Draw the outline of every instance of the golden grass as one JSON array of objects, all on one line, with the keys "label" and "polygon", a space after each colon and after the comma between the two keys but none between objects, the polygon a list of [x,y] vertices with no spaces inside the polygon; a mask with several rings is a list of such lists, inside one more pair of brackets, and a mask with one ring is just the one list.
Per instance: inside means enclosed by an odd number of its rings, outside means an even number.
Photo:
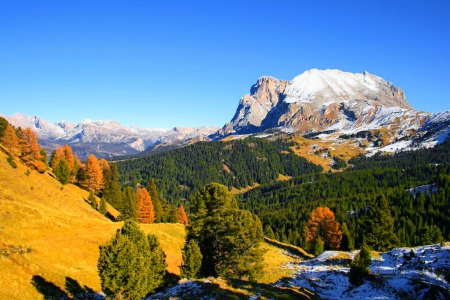
[{"label": "golden grass", "polygon": [[[340,140],[337,142],[333,140],[328,140],[314,139],[310,140],[301,136],[297,136],[292,139],[296,144],[295,146],[291,147],[295,154],[305,158],[311,162],[322,166],[325,172],[330,170],[332,162],[331,157],[336,157],[346,161],[360,154],[364,153],[364,149],[355,144],[355,142],[351,140]],[[325,158],[324,156],[325,152],[329,154]]]},{"label": "golden grass", "polygon": [[[122,226],[122,222],[113,222],[91,208],[87,202],[88,192],[70,184],[63,186],[48,173],[42,174],[33,171],[27,176],[27,167],[19,163],[16,170],[7,163],[5,154],[0,151],[0,299],[44,299],[42,289],[47,288],[56,289],[70,296],[70,288],[66,285],[71,282],[86,290],[100,291],[101,287],[97,271],[97,263],[100,245],[104,244],[112,238],[117,229]],[[181,250],[184,244],[186,233],[185,227],[180,224],[141,224],[141,229],[146,233],[156,234],[167,256],[168,272],[178,276],[182,259]],[[292,271],[287,268],[285,264],[298,258],[285,255],[286,250],[263,242],[261,246],[266,251],[264,256],[265,274],[261,281],[262,285],[290,276]],[[298,291],[289,290],[285,293],[297,295]],[[270,290],[270,286],[259,286],[258,288]],[[109,207],[111,215],[117,213]],[[245,290],[245,281],[241,286]]]},{"label": "golden grass", "polygon": [[182,224],[177,224],[163,223],[161,224],[141,224],[141,229],[147,234],[152,234],[156,235],[160,243],[163,248],[166,255],[166,261],[168,265],[167,270],[168,272],[176,275],[180,275],[180,267],[182,263],[182,249],[184,246],[186,234],[185,226]]},{"label": "golden grass", "polygon": [[287,181],[293,178],[291,177],[286,175],[280,174],[278,176],[278,181]]},{"label": "golden grass", "polygon": [[234,187],[233,186],[230,192],[235,195],[235,194],[239,194],[244,193],[260,186],[260,184],[259,183],[255,183],[251,186],[248,186],[244,188],[238,189]]},{"label": "golden grass", "polygon": [[[27,167],[19,163],[17,169],[13,169],[7,162],[5,153],[0,152],[0,292],[0,299],[43,299],[43,295],[36,290],[42,282],[64,291],[66,283],[71,280],[84,287],[97,291],[101,289],[97,269],[97,263],[99,252],[99,245],[104,244],[112,238],[116,230],[122,226],[122,222],[113,222],[91,208],[87,202],[88,192],[70,184],[63,186],[47,173],[43,174],[33,171],[27,176]],[[168,271],[176,274],[181,260],[181,249],[185,233],[182,224],[142,225],[143,231],[157,235],[168,257]],[[110,213],[115,214],[111,207]],[[33,280],[38,286],[33,286]]]}]

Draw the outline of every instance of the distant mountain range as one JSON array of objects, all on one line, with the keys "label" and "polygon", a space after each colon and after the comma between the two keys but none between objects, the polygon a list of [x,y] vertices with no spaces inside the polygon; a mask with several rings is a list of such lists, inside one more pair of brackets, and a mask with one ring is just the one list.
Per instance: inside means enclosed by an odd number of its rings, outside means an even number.
[{"label": "distant mountain range", "polygon": [[229,123],[220,128],[214,126],[197,128],[177,127],[168,130],[160,129],[144,129],[136,127],[126,127],[114,121],[100,121],[84,120],[78,124],[63,122],[55,124],[36,116],[32,117],[17,113],[6,118],[13,126],[30,127],[38,133],[42,145],[49,151],[62,144],[69,143],[82,160],[92,153],[100,157],[129,156],[159,145],[161,149],[169,149],[202,140],[219,140],[232,137],[241,138],[251,134],[266,132],[293,133],[301,135],[323,132],[322,138],[335,139],[339,136],[361,137],[364,132],[377,135],[378,140],[371,141],[367,147],[370,151],[386,151],[390,152],[408,147],[432,146],[445,140],[450,137],[450,110],[434,114],[415,110],[407,102],[403,91],[392,83],[367,72],[358,74],[345,72],[338,70],[322,70],[312,69],[301,74],[291,81],[281,80],[267,76],[262,77],[250,88],[250,93],[241,98],[235,114]]},{"label": "distant mountain range", "polygon": [[86,119],[78,124],[63,121],[58,123],[52,123],[37,116],[33,117],[18,113],[11,116],[4,116],[10,123],[17,127],[29,127],[38,133],[40,143],[49,153],[61,145],[69,144],[77,155],[82,159],[86,159],[89,154],[93,153],[98,157],[109,157],[136,154],[150,147],[163,143],[165,144],[183,141],[187,139],[194,139],[201,140],[208,139],[207,137],[218,130],[218,127],[201,127],[197,128],[185,127],[175,127],[171,129],[159,129],[131,127],[124,126],[115,121],[103,120],[105,121],[95,121]]}]

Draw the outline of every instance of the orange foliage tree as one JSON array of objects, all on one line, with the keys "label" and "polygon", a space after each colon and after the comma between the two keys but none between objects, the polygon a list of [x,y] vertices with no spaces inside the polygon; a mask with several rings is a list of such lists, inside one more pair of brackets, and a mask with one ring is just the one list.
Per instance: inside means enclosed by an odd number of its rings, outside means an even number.
[{"label": "orange foliage tree", "polygon": [[20,129],[19,132],[20,157],[25,164],[41,172],[45,172],[46,166],[44,162],[42,162],[42,157],[40,153],[41,148],[38,142],[38,138],[36,133],[30,128],[26,128],[24,129]]},{"label": "orange foliage tree", "polygon": [[313,211],[309,220],[308,221],[306,229],[306,236],[307,242],[312,243],[316,241],[320,237],[324,244],[325,248],[332,249],[339,249],[342,238],[342,232],[340,229],[340,224],[336,221],[334,213],[327,207],[319,207]]},{"label": "orange foliage tree", "polygon": [[19,157],[20,152],[19,141],[18,137],[14,128],[12,125],[8,124],[6,127],[1,140],[2,144],[6,147],[6,149],[9,153],[9,155],[15,158]]},{"label": "orange foliage tree", "polygon": [[103,186],[103,175],[102,170],[97,159],[95,155],[91,154],[86,161],[84,167],[82,171],[83,175],[80,181],[80,185],[87,190],[91,190],[98,194],[102,190]]},{"label": "orange foliage tree", "polygon": [[154,206],[151,200],[151,198],[148,192],[145,188],[139,188],[137,194],[138,199],[137,206],[137,211],[138,221],[141,223],[153,223],[155,220],[155,211]]},{"label": "orange foliage tree", "polygon": [[178,223],[184,224],[185,225],[189,225],[188,217],[187,216],[184,208],[183,205],[180,205],[178,209],[177,214]]},{"label": "orange foliage tree", "polygon": [[74,154],[73,155],[72,148],[68,145],[67,144],[62,147],[60,147],[56,150],[53,153],[50,161],[50,165],[54,170],[57,165],[58,165],[60,160],[64,159],[67,163],[71,172],[71,182],[75,182],[75,178],[79,168],[82,166],[81,162],[78,157]]}]

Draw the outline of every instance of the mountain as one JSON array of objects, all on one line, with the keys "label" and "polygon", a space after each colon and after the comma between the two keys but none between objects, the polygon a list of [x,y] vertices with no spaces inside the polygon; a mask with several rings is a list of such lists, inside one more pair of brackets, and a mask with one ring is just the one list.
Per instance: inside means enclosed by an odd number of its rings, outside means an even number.
[{"label": "mountain", "polygon": [[4,116],[11,124],[17,127],[29,127],[37,132],[40,142],[49,153],[61,145],[69,144],[73,150],[83,161],[89,154],[93,153],[98,157],[108,157],[134,154],[161,143],[169,143],[182,141],[195,138],[202,140],[217,130],[217,127],[201,127],[197,128],[185,127],[175,127],[171,129],[158,129],[131,127],[126,127],[115,121],[106,120],[100,121],[95,121],[86,119],[78,124],[63,121],[58,123],[52,123],[38,116],[31,117],[23,114],[17,113],[11,116]]},{"label": "mountain", "polygon": [[[364,146],[366,153],[371,154],[381,151],[391,152],[406,148],[430,147],[443,142],[450,136],[450,111],[434,114],[415,110],[408,104],[404,93],[400,88],[378,76],[365,72],[357,74],[335,70],[322,70],[312,69],[297,76],[291,81],[281,80],[267,76],[262,77],[250,88],[250,93],[241,98],[235,114],[229,123],[225,124],[213,137],[219,139],[265,132],[277,132],[294,133],[298,135],[309,135],[322,132],[321,139],[339,143],[340,137],[353,137],[352,142]],[[372,140],[366,141],[368,136],[376,136]],[[365,135],[364,139],[358,138]]]}]

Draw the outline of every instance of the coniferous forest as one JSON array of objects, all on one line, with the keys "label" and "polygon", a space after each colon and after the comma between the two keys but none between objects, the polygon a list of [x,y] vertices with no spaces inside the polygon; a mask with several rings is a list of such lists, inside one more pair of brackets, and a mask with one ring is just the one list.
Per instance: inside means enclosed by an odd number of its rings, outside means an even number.
[{"label": "coniferous forest", "polygon": [[[322,173],[322,169],[293,154],[288,147],[293,145],[285,140],[268,141],[261,139],[248,139],[236,141],[200,143],[140,159],[118,162],[122,185],[131,185],[146,181],[151,177],[157,178],[159,191],[171,202],[189,199],[191,194],[210,182],[216,182],[239,189],[257,183],[261,186],[237,195],[240,207],[257,214],[262,221],[266,237],[308,248],[305,236],[306,224],[313,210],[319,207],[329,207],[334,213],[338,222],[342,225],[343,237],[340,249],[360,248],[367,235],[380,235],[380,232],[370,233],[372,227],[370,219],[375,206],[380,206],[380,201],[385,203],[385,212],[378,214],[389,219],[376,220],[382,223],[392,224],[391,228],[374,229],[391,231],[394,237],[384,248],[388,249],[397,246],[413,246],[441,242],[450,238],[450,206],[449,201],[450,189],[449,142],[435,148],[401,152],[391,155],[380,155],[355,157],[349,161],[349,166],[344,172]],[[277,181],[278,174],[292,176],[290,181]]]}]

